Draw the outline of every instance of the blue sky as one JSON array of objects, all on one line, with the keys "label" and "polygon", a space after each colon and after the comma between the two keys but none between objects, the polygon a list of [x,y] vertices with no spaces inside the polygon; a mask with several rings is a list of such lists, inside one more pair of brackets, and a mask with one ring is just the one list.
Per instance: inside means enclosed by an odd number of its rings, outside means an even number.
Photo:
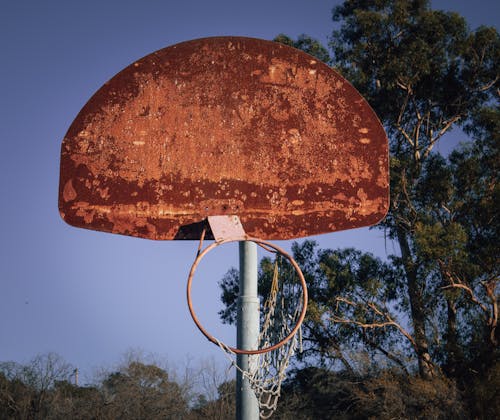
[{"label": "blue sky", "polygon": [[[325,42],[332,31],[331,8],[340,1],[270,0],[239,1],[95,0],[80,1],[58,0],[16,0],[0,5],[1,83],[0,161],[2,201],[0,208],[0,361],[11,360],[25,362],[38,353],[55,351],[88,374],[96,367],[116,363],[127,349],[138,348],[161,355],[175,365],[184,363],[187,356],[198,361],[212,357],[221,362],[225,360],[218,349],[202,336],[191,321],[185,301],[185,282],[198,245],[195,241],[157,242],[71,228],[60,219],[57,207],[60,144],[67,129],[83,105],[102,84],[130,63],[156,50],[185,40],[218,35],[236,35],[270,39],[282,32],[294,37],[306,33]],[[220,324],[216,314],[220,307],[217,282],[230,267],[237,265],[237,250],[236,246],[216,251],[204,260],[197,272],[194,288],[195,305],[207,329],[234,346],[235,329]],[[500,2],[487,0],[468,1],[436,0],[433,7],[456,11],[467,17],[472,28],[482,24],[499,26]],[[324,247],[355,246],[383,257],[386,250],[382,231],[357,230],[314,237]],[[280,246],[289,249],[291,242],[281,242]],[[390,243],[386,251],[394,252]]]}]

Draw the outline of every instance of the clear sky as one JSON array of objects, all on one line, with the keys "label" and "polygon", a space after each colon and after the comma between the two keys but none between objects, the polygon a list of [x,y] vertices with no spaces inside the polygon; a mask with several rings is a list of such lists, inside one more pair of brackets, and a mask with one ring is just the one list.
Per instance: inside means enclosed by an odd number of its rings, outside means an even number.
[{"label": "clear sky", "polygon": [[[304,32],[325,42],[332,31],[331,10],[338,0],[255,0],[251,1],[85,0],[17,0],[2,2],[0,8],[0,112],[0,169],[1,173],[0,240],[0,361],[12,360],[24,363],[38,353],[55,351],[89,375],[95,367],[116,363],[127,349],[138,348],[161,355],[175,365],[184,363],[187,357],[196,360],[213,357],[222,363],[221,352],[199,333],[190,318],[185,301],[186,279],[198,244],[191,241],[157,242],[71,228],[60,219],[57,207],[60,144],[67,129],[83,105],[102,84],[130,63],[156,50],[185,40],[218,35],[236,35],[270,39],[282,32],[294,37]],[[237,248],[231,247],[210,254],[200,267],[193,288],[196,308],[207,329],[234,346],[235,329],[221,325],[216,314],[220,307],[217,282],[230,267],[237,265]],[[383,257],[394,251],[389,243],[385,248],[382,231],[357,230],[314,237],[324,248],[355,246]],[[460,1],[434,0],[433,7],[457,11],[466,17],[472,28],[482,24],[499,26],[500,2],[493,0]],[[281,242],[281,246],[289,249],[291,242]]]}]

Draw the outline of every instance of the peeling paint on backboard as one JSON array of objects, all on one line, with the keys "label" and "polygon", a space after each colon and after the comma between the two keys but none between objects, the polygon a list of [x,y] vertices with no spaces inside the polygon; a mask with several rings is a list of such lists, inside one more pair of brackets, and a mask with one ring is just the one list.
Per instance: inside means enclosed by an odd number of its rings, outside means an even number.
[{"label": "peeling paint on backboard", "polygon": [[59,207],[63,219],[73,226],[153,239],[197,239],[200,233],[199,223],[210,215],[238,215],[248,235],[265,239],[288,239],[371,225],[383,218],[388,210],[388,150],[386,134],[373,111],[357,91],[334,70],[301,51],[273,42],[237,37],[215,37],[185,42],[155,52],[130,65],[105,84],[85,105],[68,130],[62,145]]}]

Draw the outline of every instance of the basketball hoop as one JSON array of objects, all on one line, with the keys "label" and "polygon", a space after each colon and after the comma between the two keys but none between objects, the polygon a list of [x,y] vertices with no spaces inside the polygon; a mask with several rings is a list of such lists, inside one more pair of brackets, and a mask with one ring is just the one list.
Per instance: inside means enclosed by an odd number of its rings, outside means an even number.
[{"label": "basketball hoop", "polygon": [[240,349],[226,345],[209,333],[203,326],[199,320],[194,310],[191,295],[191,291],[192,283],[196,269],[203,258],[212,250],[221,245],[242,240],[242,238],[228,238],[221,240],[215,242],[199,252],[192,266],[188,277],[187,286],[187,300],[190,313],[197,327],[208,340],[215,344],[223,347],[235,354],[256,355],[265,353],[279,349],[293,338],[297,333],[304,319],[307,309],[307,286],[302,272],[296,261],[286,252],[281,248],[276,245],[261,239],[248,237],[244,239],[253,242],[267,250],[273,250],[287,259],[295,269],[298,275],[302,289],[302,307],[298,319],[289,334],[278,342],[274,344],[264,348],[253,350]]},{"label": "basketball hoop", "polygon": [[[206,231],[202,233],[196,258],[189,273],[187,284],[187,300],[190,313],[197,327],[209,341],[219,346],[224,352],[231,363],[249,383],[257,399],[260,418],[267,419],[275,412],[281,392],[281,386],[286,376],[286,370],[292,357],[301,345],[301,326],[306,314],[308,294],[304,275],[294,258],[281,248],[265,240],[246,236],[243,230],[237,230],[241,226],[236,219],[236,231],[234,223],[227,219],[225,225],[234,236],[228,237],[221,237],[216,229],[220,227],[220,221],[216,223],[209,218],[209,223],[216,238],[215,242],[203,249],[203,241]],[[191,295],[192,284],[195,272],[202,259],[211,251],[221,245],[242,240],[254,242],[265,250],[276,254],[271,290],[264,304],[267,311],[262,322],[262,327],[255,347],[264,346],[256,349],[243,349],[229,346],[217,339],[206,330],[199,320],[194,310]],[[296,309],[292,314],[286,302],[284,282],[279,283],[279,269],[278,256],[286,259],[294,269],[298,279],[302,292],[300,297],[291,298]],[[235,359],[235,355],[248,355],[249,361],[247,369],[241,368]],[[288,286],[289,293],[293,294],[296,288]],[[293,324],[293,328],[288,326],[288,320]],[[273,340],[277,341],[272,345]]]}]

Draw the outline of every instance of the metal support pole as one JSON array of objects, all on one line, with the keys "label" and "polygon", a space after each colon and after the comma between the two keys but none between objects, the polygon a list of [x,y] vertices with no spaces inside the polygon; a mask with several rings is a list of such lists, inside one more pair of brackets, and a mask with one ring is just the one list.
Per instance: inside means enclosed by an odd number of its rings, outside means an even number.
[{"label": "metal support pole", "polygon": [[[259,305],[257,281],[257,247],[256,243],[248,241],[240,241],[239,246],[240,272],[237,323],[237,347],[246,350],[253,350],[257,348],[259,332]],[[259,408],[257,399],[254,392],[251,388],[248,380],[237,369],[236,388],[236,416],[237,420],[259,420]],[[248,370],[250,356],[246,355],[237,355],[237,363],[240,368],[244,370]]]}]

